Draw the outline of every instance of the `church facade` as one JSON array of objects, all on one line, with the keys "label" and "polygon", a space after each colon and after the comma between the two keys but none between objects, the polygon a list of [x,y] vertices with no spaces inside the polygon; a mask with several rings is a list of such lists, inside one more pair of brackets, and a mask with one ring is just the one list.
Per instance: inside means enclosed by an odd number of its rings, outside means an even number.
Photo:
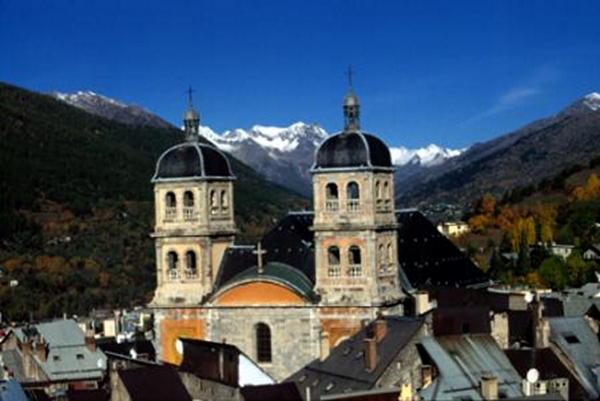
[{"label": "church facade", "polygon": [[345,125],[343,131],[327,139],[317,151],[313,168],[314,212],[291,213],[255,246],[236,246],[233,189],[235,179],[227,157],[217,149],[198,140],[199,115],[190,104],[184,118],[187,141],[169,149],[159,157],[153,179],[156,223],[153,235],[156,250],[157,286],[153,301],[158,349],[163,360],[174,363],[182,361],[177,345],[177,338],[192,338],[226,342],[236,345],[277,379],[282,379],[359,330],[364,322],[372,320],[380,313],[401,314],[403,294],[398,277],[397,224],[395,215],[393,170],[389,150],[382,141],[360,129],[358,98],[351,89],[343,102]]}]

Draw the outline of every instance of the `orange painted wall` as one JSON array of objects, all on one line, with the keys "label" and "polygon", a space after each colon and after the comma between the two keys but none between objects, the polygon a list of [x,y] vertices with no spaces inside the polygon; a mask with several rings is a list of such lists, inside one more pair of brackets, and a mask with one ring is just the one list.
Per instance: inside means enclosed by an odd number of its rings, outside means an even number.
[{"label": "orange painted wall", "polygon": [[218,296],[214,303],[217,305],[232,305],[239,306],[262,305],[302,305],[306,303],[301,297],[289,289],[277,284],[266,282],[251,282],[253,283],[243,284],[230,289]]},{"label": "orange painted wall", "polygon": [[205,339],[205,321],[196,319],[183,320],[177,319],[166,319],[162,321],[160,326],[161,334],[162,357],[165,362],[179,365],[182,361],[182,355],[178,353],[175,347],[176,340],[180,337],[199,339]]},{"label": "orange painted wall", "polygon": [[327,332],[329,335],[329,339],[330,347],[332,348],[337,345],[340,339],[344,339],[353,335],[359,331],[361,327],[361,322],[354,319],[328,319],[326,320],[322,320],[321,324],[322,330]]}]

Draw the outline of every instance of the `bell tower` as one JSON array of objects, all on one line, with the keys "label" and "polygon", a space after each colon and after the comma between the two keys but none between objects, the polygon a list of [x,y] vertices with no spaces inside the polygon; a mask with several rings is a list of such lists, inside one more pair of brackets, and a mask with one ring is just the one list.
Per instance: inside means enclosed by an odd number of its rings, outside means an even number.
[{"label": "bell tower", "polygon": [[383,142],[373,135],[363,132],[360,127],[360,102],[351,85],[350,90],[343,100],[344,130],[326,139],[316,152],[315,162],[312,168],[315,216],[312,228],[315,234],[316,291],[321,295],[322,305],[375,307],[396,304],[402,296],[398,275],[397,230],[394,201],[394,171],[389,150]]},{"label": "bell tower", "polygon": [[227,157],[220,151],[212,146],[200,141],[199,134],[200,118],[192,103],[192,88],[188,92],[188,106],[183,119],[185,129],[186,141],[167,150],[159,158],[153,178],[155,201],[155,229],[151,236],[155,239],[157,279],[157,287],[152,304],[159,306],[184,306],[199,305],[207,294],[211,292],[216,273],[225,251],[233,242],[236,231],[233,206],[233,183],[235,179]]}]

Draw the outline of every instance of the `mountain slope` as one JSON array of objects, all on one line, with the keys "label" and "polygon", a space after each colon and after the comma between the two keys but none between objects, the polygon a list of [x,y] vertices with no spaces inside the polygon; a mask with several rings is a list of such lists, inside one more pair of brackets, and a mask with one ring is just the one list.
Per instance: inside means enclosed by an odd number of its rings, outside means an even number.
[{"label": "mountain slope", "polygon": [[158,116],[147,110],[135,105],[129,105],[90,91],[81,91],[70,94],[55,92],[51,93],[50,95],[66,103],[84,110],[89,113],[122,123],[130,125],[145,126],[156,128],[173,128],[173,126]]},{"label": "mountain slope", "polygon": [[404,205],[430,204],[435,203],[469,204],[486,192],[499,196],[512,188],[530,185],[554,176],[566,168],[578,164],[584,164],[600,154],[600,95],[593,93],[581,99],[554,116],[536,121],[518,130],[485,143],[475,145],[459,156],[450,160],[442,166],[432,168],[427,175],[419,175],[411,177],[418,183],[399,188],[400,203]]},{"label": "mountain slope", "polygon": [[[88,113],[47,96],[37,94],[0,82],[0,163],[3,167],[0,171],[0,270],[0,308],[5,319],[23,319],[30,311],[36,319],[66,314],[83,313],[94,307],[127,307],[148,301],[155,285],[154,246],[149,234],[153,229],[153,190],[150,182],[158,156],[170,146],[183,140],[182,131],[175,129],[160,129],[120,124]],[[263,179],[252,169],[232,158],[232,168],[237,177],[235,192],[236,218],[240,232],[238,243],[256,236],[271,226],[274,219],[292,210],[308,206],[307,201]],[[20,284],[13,288],[8,283],[15,280]]]}]

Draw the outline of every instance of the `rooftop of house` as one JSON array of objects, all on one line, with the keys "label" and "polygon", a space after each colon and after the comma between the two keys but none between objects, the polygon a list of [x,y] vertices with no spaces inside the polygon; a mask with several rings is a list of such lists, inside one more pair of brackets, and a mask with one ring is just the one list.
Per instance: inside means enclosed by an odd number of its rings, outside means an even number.
[{"label": "rooftop of house", "polygon": [[425,337],[420,341],[419,350],[424,364],[432,364],[437,367],[438,375],[430,385],[421,390],[419,394],[425,399],[457,399],[461,397],[475,399],[481,399],[480,390],[481,380],[485,377],[493,377],[497,378],[499,398],[507,398],[522,397],[521,378],[502,350],[491,336],[487,334],[466,334],[464,335],[442,336],[437,338]]},{"label": "rooftop of house", "polygon": [[374,337],[376,330],[376,320],[331,350],[328,356],[323,360],[315,360],[285,380],[296,382],[304,393],[308,387],[312,396],[316,398],[325,395],[350,391],[371,389],[397,356],[415,337],[425,323],[424,318],[394,317],[380,318],[385,324],[385,334],[376,345],[376,364],[373,370],[366,367],[365,356],[366,352],[365,339]]},{"label": "rooftop of house", "polygon": [[192,399],[182,382],[175,368],[169,365],[158,365],[150,367],[133,369],[118,370],[117,375],[130,396],[130,401],[141,400],[147,401],[154,400],[191,401]]}]

